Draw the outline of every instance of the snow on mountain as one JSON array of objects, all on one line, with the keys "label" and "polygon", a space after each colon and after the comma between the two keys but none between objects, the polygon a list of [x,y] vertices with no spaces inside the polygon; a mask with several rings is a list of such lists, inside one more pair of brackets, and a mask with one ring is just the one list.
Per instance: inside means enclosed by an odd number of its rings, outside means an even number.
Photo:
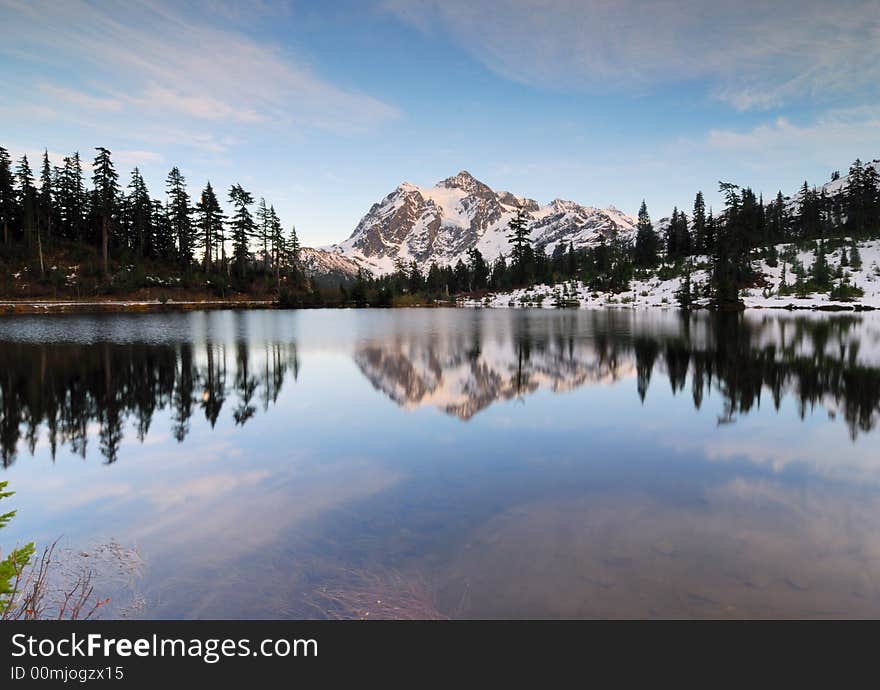
[{"label": "snow on mountain", "polygon": [[[843,192],[845,192],[849,183],[849,177],[848,173],[841,173],[836,179],[832,179],[815,189],[821,194],[823,192],[829,197],[833,197]],[[799,202],[800,189],[795,194],[790,197],[785,197],[788,203],[789,208],[798,206]],[[880,174],[880,159],[874,159],[863,164],[865,168],[871,167]]]},{"label": "snow on mountain", "polygon": [[337,282],[347,280],[356,276],[359,266],[355,261],[337,252],[333,252],[318,248],[302,247],[299,253],[300,264],[306,274],[312,278],[327,279]]},{"label": "snow on mountain", "polygon": [[342,243],[325,248],[327,252],[343,256],[379,275],[393,271],[397,261],[416,262],[424,271],[434,262],[440,265],[453,265],[460,259],[467,261],[467,252],[475,246],[489,263],[502,254],[509,255],[508,224],[521,207],[527,216],[533,245],[550,253],[559,245],[582,248],[598,242],[601,236],[610,238],[620,234],[629,237],[635,232],[635,219],[613,207],[602,209],[559,199],[542,206],[537,201],[505,191],[496,192],[465,170],[428,188],[405,182],[371,208],[361,220],[350,237]]}]

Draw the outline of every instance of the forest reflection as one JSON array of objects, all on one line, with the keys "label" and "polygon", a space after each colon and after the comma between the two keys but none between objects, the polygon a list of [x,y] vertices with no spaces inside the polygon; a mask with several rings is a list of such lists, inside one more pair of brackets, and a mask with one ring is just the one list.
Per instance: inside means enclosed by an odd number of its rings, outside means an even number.
[{"label": "forest reflection", "polygon": [[244,340],[231,344],[207,342],[198,347],[188,342],[170,345],[101,342],[93,344],[0,342],[0,455],[5,468],[13,462],[22,439],[32,455],[44,426],[53,460],[59,445],[68,445],[71,451],[85,458],[92,425],[97,425],[98,450],[108,464],[117,461],[126,421],[133,420],[138,440],[143,441],[150,431],[155,413],[167,409],[171,411],[173,437],[180,443],[187,436],[193,415],[200,411],[213,429],[224,406],[231,405],[234,424],[243,425],[261,408],[265,411],[277,400],[286,376],[298,376],[299,363],[295,344],[268,343],[259,349]]},{"label": "forest reflection", "polygon": [[[526,397],[539,389],[561,392],[585,386],[635,379],[635,392],[643,402],[659,377],[667,378],[673,394],[691,395],[695,409],[701,408],[710,389],[720,393],[724,403],[717,422],[728,423],[758,407],[766,394],[777,411],[786,397],[796,400],[802,418],[818,406],[846,424],[852,439],[875,428],[880,407],[880,363],[861,345],[878,334],[868,332],[859,315],[826,318],[695,314],[655,320],[598,313],[534,315],[524,311],[511,313],[508,319],[474,317],[455,321],[456,327],[388,332],[350,343],[353,360],[373,386],[404,409],[431,406],[466,422],[497,401]],[[233,425],[243,426],[261,410],[269,411],[280,395],[286,379],[296,380],[301,366],[296,341],[259,343],[260,341],[144,343],[45,343],[0,341],[0,455],[6,468],[25,447],[31,454],[44,437],[54,457],[60,445],[85,458],[88,444],[94,443],[107,464],[117,461],[125,429],[130,425],[141,442],[149,435],[157,412],[167,410],[174,439],[184,442],[195,415],[203,415],[213,429],[225,408]]]}]

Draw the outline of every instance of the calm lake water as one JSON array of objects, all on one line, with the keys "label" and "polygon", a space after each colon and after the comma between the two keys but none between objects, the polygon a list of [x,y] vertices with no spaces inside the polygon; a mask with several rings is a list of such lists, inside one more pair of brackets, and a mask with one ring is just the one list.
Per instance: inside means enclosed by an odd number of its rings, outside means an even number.
[{"label": "calm lake water", "polygon": [[0,317],[0,476],[18,493],[6,503],[19,513],[0,534],[3,549],[29,539],[44,545],[59,537],[72,558],[109,544],[137,549],[143,562],[139,575],[123,579],[105,562],[98,566],[98,588],[113,594],[111,614],[150,618],[420,617],[880,617],[880,438],[875,428],[880,410],[880,315],[758,312],[723,318],[703,313],[687,317],[672,311],[428,310],[214,311],[160,315]]}]

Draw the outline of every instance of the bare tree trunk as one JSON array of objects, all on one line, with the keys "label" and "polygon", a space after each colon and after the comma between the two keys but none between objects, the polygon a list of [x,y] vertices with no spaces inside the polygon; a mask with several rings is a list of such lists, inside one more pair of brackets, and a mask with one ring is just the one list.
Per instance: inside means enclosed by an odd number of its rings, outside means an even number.
[{"label": "bare tree trunk", "polygon": [[41,233],[38,227],[37,232],[37,239],[40,268],[41,278],[45,278],[45,272],[43,256],[41,237]]}]

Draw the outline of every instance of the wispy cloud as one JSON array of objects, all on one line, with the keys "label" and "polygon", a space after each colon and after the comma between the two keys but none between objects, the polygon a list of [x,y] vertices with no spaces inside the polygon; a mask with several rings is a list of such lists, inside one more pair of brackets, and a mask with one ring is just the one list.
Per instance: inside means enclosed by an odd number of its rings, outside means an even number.
[{"label": "wispy cloud", "polygon": [[146,163],[161,163],[165,158],[160,154],[156,152],[145,150],[117,150],[113,152],[115,162],[127,166],[140,166]]},{"label": "wispy cloud", "polygon": [[268,41],[257,42],[245,34],[209,24],[198,11],[187,14],[168,2],[136,2],[95,4],[74,0],[67,2],[0,0],[0,10],[4,15],[0,33],[0,52],[32,64],[39,74],[73,69],[97,87],[88,92],[42,78],[39,91],[44,100],[61,101],[70,107],[173,118],[183,116],[197,120],[255,125],[293,125],[349,134],[369,130],[398,116],[396,108],[374,97],[336,85],[318,76],[308,64]]},{"label": "wispy cloud", "polygon": [[78,106],[90,110],[117,112],[123,110],[123,102],[119,99],[97,96],[71,88],[42,83],[38,87],[39,91],[45,94],[55,103],[61,102],[68,105]]},{"label": "wispy cloud", "polygon": [[772,3],[750,0],[735,3],[700,0],[540,0],[498,0],[490,3],[467,0],[383,0],[384,9],[424,31],[447,30],[456,36],[463,49],[473,54],[494,71],[518,82],[551,88],[599,90],[644,90],[687,80],[707,80],[709,94],[741,110],[773,107],[798,99],[829,99],[842,93],[857,94],[861,88],[875,89],[880,73],[880,11],[875,0],[843,0],[831,3],[821,0],[778,0]]},{"label": "wispy cloud", "polygon": [[824,167],[828,170],[848,164],[857,157],[865,158],[880,152],[880,107],[866,106],[846,109],[832,109],[806,122],[795,122],[783,117],[746,129],[715,128],[710,130],[702,140],[690,143],[700,148],[708,148],[716,156],[739,159],[754,168],[777,168],[794,163],[802,167],[807,162]]}]

